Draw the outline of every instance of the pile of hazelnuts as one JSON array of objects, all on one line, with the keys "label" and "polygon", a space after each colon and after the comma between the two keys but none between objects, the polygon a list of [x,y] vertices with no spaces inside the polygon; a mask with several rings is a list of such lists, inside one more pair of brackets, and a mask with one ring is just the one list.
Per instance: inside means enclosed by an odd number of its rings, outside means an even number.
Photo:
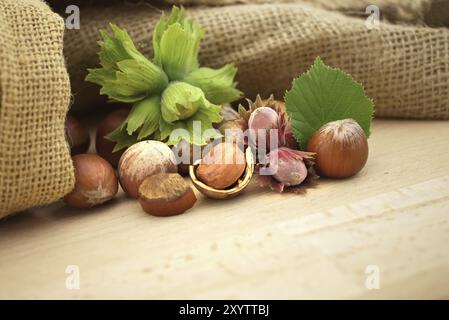
[{"label": "pile of hazelnuts", "polygon": [[129,110],[125,109],[119,109],[112,112],[101,121],[97,129],[95,143],[96,154],[86,153],[90,145],[90,136],[88,131],[74,116],[68,116],[66,120],[66,138],[70,147],[75,175],[75,188],[63,199],[69,206],[77,208],[89,208],[107,202],[117,195],[119,183],[128,196],[138,199],[144,211],[157,216],[167,216],[181,213],[192,207],[197,199],[190,185],[178,173],[175,155],[167,145],[161,142],[151,140],[139,142],[128,148],[113,153],[114,143],[104,137],[116,128],[127,118]]},{"label": "pile of hazelnuts", "polygon": [[[188,171],[182,162],[178,167],[176,154],[164,142],[152,140],[141,141],[128,148],[113,153],[115,143],[104,137],[121,125],[130,112],[126,109],[119,109],[112,112],[101,121],[97,129],[95,145],[96,154],[86,153],[90,145],[90,137],[88,132],[75,117],[68,116],[66,122],[66,137],[71,151],[76,179],[74,189],[63,199],[68,205],[78,208],[88,208],[107,202],[116,196],[119,184],[127,195],[138,200],[145,212],[157,216],[169,216],[183,213],[194,205],[197,199],[190,184],[180,174],[189,174],[194,187],[206,196],[215,199],[224,199],[240,195],[248,185],[254,171],[255,162],[248,147],[244,152],[234,143],[225,141],[214,145],[196,162],[191,157]],[[309,140],[306,150],[316,155],[315,167],[320,175],[331,178],[344,178],[356,175],[364,166],[368,157],[368,145],[365,133],[356,121],[351,119],[344,119],[327,123],[314,133]],[[295,166],[288,166],[288,159],[280,159],[279,164],[287,165],[287,174],[295,174]],[[238,159],[246,161],[233,161]],[[274,179],[279,179],[277,174]]]}]

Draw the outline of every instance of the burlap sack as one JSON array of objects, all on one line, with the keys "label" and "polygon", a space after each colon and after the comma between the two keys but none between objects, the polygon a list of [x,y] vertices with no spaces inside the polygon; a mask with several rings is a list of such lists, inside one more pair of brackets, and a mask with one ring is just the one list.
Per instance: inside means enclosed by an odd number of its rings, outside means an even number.
[{"label": "burlap sack", "polygon": [[74,182],[73,171],[68,149],[64,136],[64,122],[69,103],[69,82],[62,53],[62,43],[64,26],[61,18],[50,10],[48,6],[39,0],[0,0],[0,93],[1,97],[0,104],[0,218],[8,213],[25,209],[34,206],[47,204],[55,201],[71,190]]},{"label": "burlap sack", "polygon": [[[252,99],[258,92],[266,96],[273,92],[279,99],[290,86],[293,78],[307,70],[318,54],[327,64],[343,69],[364,85],[368,94],[375,100],[376,116],[427,119],[449,119],[449,29],[406,25],[394,25],[383,20],[379,30],[369,30],[365,24],[365,6],[368,1],[361,0],[329,2],[320,0],[282,1],[275,4],[253,4],[249,2],[267,2],[262,0],[221,0],[217,1],[199,0],[189,0],[198,3],[245,2],[237,5],[219,6],[194,6],[188,8],[189,14],[197,19],[207,30],[200,57],[203,64],[214,67],[233,61],[239,68],[238,79],[240,88]],[[93,109],[102,101],[98,94],[98,87],[84,82],[85,68],[97,66],[97,51],[98,29],[106,27],[109,21],[127,29],[145,54],[151,55],[151,33],[161,11],[146,3],[119,3],[112,5],[82,9],[82,22],[80,30],[68,32],[65,41],[65,50],[77,105]],[[408,1],[401,0],[401,12],[395,19],[403,23],[420,20],[432,0]],[[381,9],[394,7],[393,1],[382,1]],[[341,14],[336,9],[362,17],[356,18]],[[347,3],[352,3],[352,11]]]},{"label": "burlap sack", "polygon": [[380,8],[384,18],[393,23],[425,24],[432,26],[444,26],[449,27],[449,1],[445,0],[351,0],[275,0],[277,1],[269,0],[165,0],[165,2],[178,5],[226,5],[244,3],[283,3],[306,2],[321,8],[329,10],[340,11],[348,15],[363,17],[367,6],[374,4]]}]

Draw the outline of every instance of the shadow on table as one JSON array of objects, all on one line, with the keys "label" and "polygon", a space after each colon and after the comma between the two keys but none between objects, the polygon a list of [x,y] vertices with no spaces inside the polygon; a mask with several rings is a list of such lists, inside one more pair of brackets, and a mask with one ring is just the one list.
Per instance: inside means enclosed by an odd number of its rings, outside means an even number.
[{"label": "shadow on table", "polygon": [[20,237],[22,233],[46,232],[46,229],[62,221],[67,221],[100,215],[107,214],[109,210],[119,202],[125,200],[121,198],[126,198],[125,194],[120,194],[119,196],[104,204],[90,209],[89,210],[72,208],[67,206],[61,201],[52,204],[44,207],[31,209],[19,212],[0,220],[0,243],[7,239],[9,240],[15,237]]}]

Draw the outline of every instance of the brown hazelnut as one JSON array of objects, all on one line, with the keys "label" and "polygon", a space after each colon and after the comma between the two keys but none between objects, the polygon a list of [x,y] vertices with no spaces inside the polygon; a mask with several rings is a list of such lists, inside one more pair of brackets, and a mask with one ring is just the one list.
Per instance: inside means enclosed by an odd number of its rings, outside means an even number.
[{"label": "brown hazelnut", "polygon": [[78,119],[72,116],[68,115],[65,122],[65,133],[66,139],[70,147],[71,156],[76,154],[85,153],[88,149],[90,145],[90,136],[88,130],[82,125]]},{"label": "brown hazelnut", "polygon": [[75,173],[75,187],[69,194],[65,196],[64,201],[69,205],[76,208],[88,208],[105,202],[113,198],[116,194],[118,190],[118,182],[115,171],[107,161],[95,154],[79,154],[72,157]]},{"label": "brown hazelnut", "polygon": [[136,198],[138,197],[138,188],[144,179],[154,174],[166,172],[169,173],[177,173],[176,157],[170,148],[165,144],[159,141],[148,140],[146,141],[139,142],[128,148],[121,157],[118,166],[119,182],[125,192],[130,196]]},{"label": "brown hazelnut", "polygon": [[[199,179],[198,175],[198,171],[199,165],[191,165],[189,169],[189,173],[194,186],[203,194],[210,198],[219,199],[225,199],[229,198],[234,197],[242,193],[249,184],[251,180],[254,170],[254,158],[252,153],[251,148],[247,148],[244,157],[245,161],[244,172],[237,179],[232,185],[225,189],[219,189],[212,187]],[[234,178],[228,180],[227,185],[230,180],[234,180]]]},{"label": "brown hazelnut", "polygon": [[129,109],[119,109],[112,112],[105,117],[100,123],[97,129],[96,136],[96,141],[95,145],[97,154],[104,158],[106,160],[115,168],[117,167],[120,158],[126,149],[123,149],[112,153],[115,144],[116,143],[105,138],[105,136],[120,126],[127,117],[129,113]]},{"label": "brown hazelnut", "polygon": [[139,201],[144,211],[152,215],[159,216],[170,216],[180,214],[191,208],[195,203],[197,199],[190,185],[177,173],[160,173],[148,177],[142,182],[139,188]]},{"label": "brown hazelnut", "polygon": [[364,131],[354,119],[346,119],[331,122],[324,125],[316,132],[312,136],[309,140],[307,150],[316,153],[316,159],[315,166],[319,174],[331,178],[345,178],[356,174],[363,168],[367,161],[368,155],[368,143]]},{"label": "brown hazelnut", "polygon": [[238,148],[236,144],[228,142],[224,142],[213,146],[201,161],[196,171],[196,174],[199,179],[207,185],[216,189],[225,189],[235,183],[240,178],[244,171],[246,166],[245,158],[243,152]]}]

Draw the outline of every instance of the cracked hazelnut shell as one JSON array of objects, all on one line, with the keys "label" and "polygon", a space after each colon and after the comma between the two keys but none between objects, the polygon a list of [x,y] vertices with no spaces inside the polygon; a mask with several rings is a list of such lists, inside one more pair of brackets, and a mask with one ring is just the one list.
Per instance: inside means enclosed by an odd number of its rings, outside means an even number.
[{"label": "cracked hazelnut shell", "polygon": [[225,189],[234,184],[242,175],[246,167],[246,161],[243,153],[236,144],[228,142],[222,142],[212,147],[206,155],[201,160],[196,171],[196,177],[207,185],[215,189]]},{"label": "cracked hazelnut shell", "polygon": [[249,184],[251,180],[252,176],[254,172],[254,160],[251,148],[247,148],[245,152],[245,157],[246,165],[243,173],[234,184],[225,189],[217,189],[212,187],[208,185],[202,181],[197,177],[197,172],[198,164],[189,166],[189,171],[190,177],[196,189],[206,196],[210,198],[217,199],[226,199],[234,197],[242,193]]}]

